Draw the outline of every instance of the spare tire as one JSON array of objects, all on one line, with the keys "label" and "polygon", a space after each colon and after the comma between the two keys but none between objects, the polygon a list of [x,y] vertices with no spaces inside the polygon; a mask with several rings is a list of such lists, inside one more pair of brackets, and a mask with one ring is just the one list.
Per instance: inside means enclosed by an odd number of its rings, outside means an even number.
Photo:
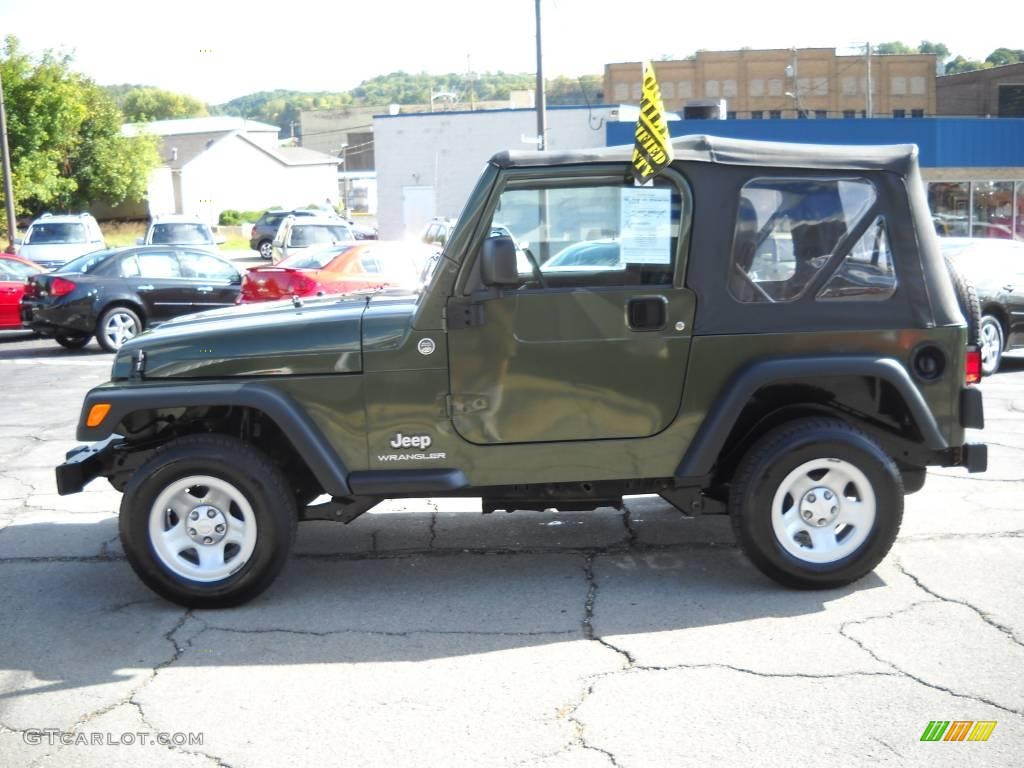
[{"label": "spare tire", "polygon": [[944,260],[952,281],[959,308],[967,323],[967,346],[980,347],[980,337],[981,315],[980,304],[974,284],[967,276],[960,271],[949,256],[945,256]]}]

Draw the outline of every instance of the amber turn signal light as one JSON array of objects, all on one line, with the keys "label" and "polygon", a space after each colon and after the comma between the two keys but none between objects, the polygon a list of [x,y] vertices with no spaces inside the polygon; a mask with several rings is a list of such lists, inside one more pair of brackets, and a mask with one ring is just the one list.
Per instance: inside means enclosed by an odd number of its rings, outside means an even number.
[{"label": "amber turn signal light", "polygon": [[97,403],[92,406],[87,417],[86,422],[87,427],[95,427],[101,424],[111,409],[110,403]]}]

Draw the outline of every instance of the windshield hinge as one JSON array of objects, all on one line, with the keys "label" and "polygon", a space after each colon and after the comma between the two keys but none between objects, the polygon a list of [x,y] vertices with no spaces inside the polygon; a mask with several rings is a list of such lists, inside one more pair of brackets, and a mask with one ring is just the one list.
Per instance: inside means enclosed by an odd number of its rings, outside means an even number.
[{"label": "windshield hinge", "polygon": [[445,410],[446,418],[450,419],[453,418],[454,411],[452,395],[450,393],[445,395]]},{"label": "windshield hinge", "polygon": [[131,378],[138,379],[142,379],[144,375],[145,369],[146,356],[144,351],[140,349],[132,353]]},{"label": "windshield hinge", "polygon": [[448,305],[452,309],[451,317],[447,318],[448,329],[454,330],[473,327],[478,327],[484,325],[486,321],[485,314],[485,305],[481,302],[454,302]]}]

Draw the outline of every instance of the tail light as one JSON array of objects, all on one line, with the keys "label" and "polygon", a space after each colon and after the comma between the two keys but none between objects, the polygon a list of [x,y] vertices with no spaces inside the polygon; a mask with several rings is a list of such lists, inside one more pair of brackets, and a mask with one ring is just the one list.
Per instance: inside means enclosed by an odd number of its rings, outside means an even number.
[{"label": "tail light", "polygon": [[298,274],[293,277],[291,285],[291,291],[292,295],[307,296],[315,293],[319,286],[317,281],[305,275]]},{"label": "tail light", "polygon": [[56,297],[61,297],[75,290],[77,286],[74,282],[63,278],[57,277],[53,281],[50,287],[50,294]]},{"label": "tail light", "polygon": [[967,351],[965,363],[965,384],[978,384],[981,380],[981,355],[980,350],[974,347],[969,347]]}]

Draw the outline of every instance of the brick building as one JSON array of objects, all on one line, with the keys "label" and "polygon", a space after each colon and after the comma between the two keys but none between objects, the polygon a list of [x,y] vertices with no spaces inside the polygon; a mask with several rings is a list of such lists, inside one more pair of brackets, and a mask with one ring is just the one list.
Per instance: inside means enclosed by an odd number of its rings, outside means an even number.
[{"label": "brick building", "polygon": [[[761,119],[798,117],[798,110],[808,118],[850,118],[863,116],[867,106],[867,58],[863,55],[837,55],[834,48],[700,51],[691,59],[653,62],[667,110],[682,110],[689,101],[701,99],[725,99],[729,117]],[[936,115],[936,58],[934,54],[884,55],[871,55],[872,115],[876,117],[923,117]],[[604,76],[604,96],[606,103],[640,102],[641,62],[606,64]]]},{"label": "brick building", "polygon": [[982,70],[939,77],[937,81],[937,114],[952,116],[995,117],[1024,117],[1024,62]]}]

